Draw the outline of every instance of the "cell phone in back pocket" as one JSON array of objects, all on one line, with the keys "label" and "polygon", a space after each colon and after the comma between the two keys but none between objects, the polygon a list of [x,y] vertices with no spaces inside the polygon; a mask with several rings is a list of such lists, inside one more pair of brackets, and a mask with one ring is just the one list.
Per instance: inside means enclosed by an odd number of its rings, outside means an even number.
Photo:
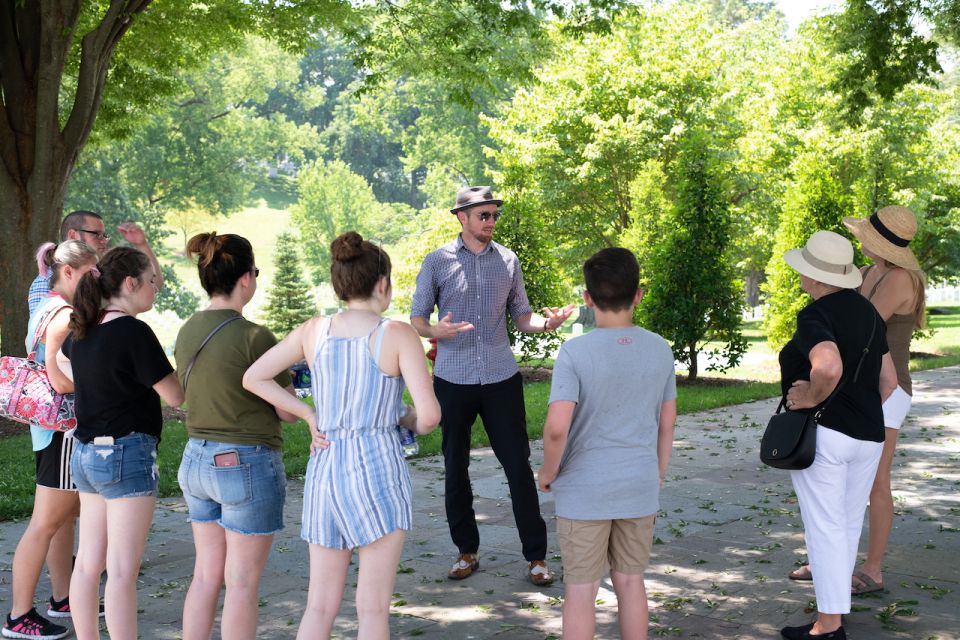
[{"label": "cell phone in back pocket", "polygon": [[239,456],[237,450],[228,450],[213,455],[214,462],[214,466],[219,467],[234,467],[239,465]]}]

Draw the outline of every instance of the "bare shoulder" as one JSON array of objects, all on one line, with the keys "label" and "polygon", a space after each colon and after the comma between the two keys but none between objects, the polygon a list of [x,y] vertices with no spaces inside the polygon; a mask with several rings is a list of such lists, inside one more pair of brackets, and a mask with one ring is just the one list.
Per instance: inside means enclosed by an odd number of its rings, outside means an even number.
[{"label": "bare shoulder", "polygon": [[891,270],[886,279],[886,282],[893,286],[891,288],[903,286],[909,291],[912,286],[912,279],[908,271],[902,268],[898,268]]},{"label": "bare shoulder", "polygon": [[903,302],[913,300],[915,294],[913,280],[907,270],[901,268],[897,268],[890,271],[884,281],[878,289],[876,295],[881,296],[887,300]]},{"label": "bare shoulder", "polygon": [[385,329],[385,333],[392,338],[398,340],[408,340],[413,338],[419,341],[420,339],[419,335],[413,327],[407,322],[400,320],[390,320]]}]

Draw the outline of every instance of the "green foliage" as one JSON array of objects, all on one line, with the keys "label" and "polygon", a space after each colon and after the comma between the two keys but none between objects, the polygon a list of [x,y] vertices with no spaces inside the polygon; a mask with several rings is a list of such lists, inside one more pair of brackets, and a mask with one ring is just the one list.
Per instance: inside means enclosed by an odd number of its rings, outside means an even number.
[{"label": "green foliage", "polygon": [[905,87],[913,82],[932,82],[932,76],[942,70],[937,59],[938,45],[917,30],[916,18],[932,3],[921,0],[846,0],[844,11],[831,17],[830,23],[833,49],[846,58],[841,71],[834,81],[833,88],[843,95],[845,118],[852,124],[859,123],[865,109],[873,105],[877,99],[890,100]]},{"label": "green foliage", "polygon": [[269,293],[269,301],[266,308],[266,324],[279,337],[284,336],[302,323],[316,314],[316,307],[304,277],[297,251],[297,239],[287,232],[277,236],[274,258],[275,267],[273,283]]},{"label": "green foliage", "polygon": [[[508,213],[498,222],[495,240],[515,252],[521,264],[526,292],[535,313],[546,306],[559,307],[576,301],[570,288],[564,283],[560,264],[553,250],[549,231],[535,208],[528,208],[531,203],[527,200],[519,197],[512,201],[512,191],[506,190],[503,195],[506,204],[514,203],[504,210]],[[508,323],[511,342],[515,349],[519,344],[521,360],[535,359],[554,352],[560,347],[563,341],[558,332],[526,333],[517,330],[511,319]]]},{"label": "green foliage", "polygon": [[849,236],[842,224],[842,217],[854,215],[853,200],[822,154],[812,150],[798,157],[794,171],[796,182],[787,192],[780,224],[774,241],[773,254],[767,269],[768,279],[764,287],[767,294],[768,311],[763,322],[771,346],[778,350],[790,339],[795,328],[796,314],[811,301],[808,295],[801,289],[799,275],[783,261],[782,256],[787,251],[804,246],[808,238],[816,231],[829,230]]},{"label": "green foliage", "polygon": [[90,193],[92,186],[110,195],[111,200],[140,211],[154,212],[161,217],[171,210],[195,208],[214,214],[228,214],[242,207],[256,181],[266,173],[266,167],[280,157],[301,160],[315,156],[321,147],[315,129],[309,125],[297,126],[281,114],[259,115],[255,105],[267,100],[270,90],[296,81],[296,59],[273,44],[251,36],[232,52],[214,55],[201,69],[176,74],[185,88],[176,97],[160,105],[123,139],[94,145],[85,151],[72,179],[67,200]]},{"label": "green foliage", "polygon": [[[721,165],[711,139],[704,131],[690,131],[679,145],[672,164],[668,187],[673,193],[672,202],[662,221],[662,235],[653,240],[654,245],[642,267],[646,295],[638,310],[640,324],[658,333],[671,343],[675,359],[688,366],[690,380],[696,379],[699,370],[698,356],[705,351],[711,361],[707,368],[721,371],[737,365],[748,344],[740,332],[740,314],[743,304],[741,287],[737,284],[728,254],[731,224]],[[719,343],[719,347],[705,350],[706,342]]]},{"label": "green foliage", "polygon": [[165,264],[161,264],[161,269],[164,281],[164,286],[157,294],[154,307],[157,311],[173,311],[180,319],[185,319],[191,316],[197,309],[199,305],[199,300],[198,296],[184,287],[172,266]]},{"label": "green foliage", "polygon": [[442,84],[446,96],[467,107],[482,104],[477,95],[497,88],[502,79],[529,80],[531,68],[542,58],[548,46],[545,35],[550,23],[543,18],[549,15],[563,18],[568,31],[578,34],[606,30],[611,16],[627,4],[624,0],[583,0],[576,2],[549,0],[406,0],[402,2],[379,2],[367,4],[364,16],[368,22],[364,30],[351,33],[358,45],[357,67],[371,70],[366,79],[367,87],[386,82],[398,76],[421,76]]},{"label": "green foliage", "polygon": [[370,235],[371,227],[368,223],[370,217],[380,206],[366,180],[353,172],[344,162],[338,160],[330,163],[319,161],[302,169],[298,175],[299,202],[291,208],[293,218],[299,228],[301,237],[307,239],[305,246],[306,261],[312,270],[314,283],[329,282],[331,261],[330,244],[336,236],[349,230],[354,230],[366,237]]}]

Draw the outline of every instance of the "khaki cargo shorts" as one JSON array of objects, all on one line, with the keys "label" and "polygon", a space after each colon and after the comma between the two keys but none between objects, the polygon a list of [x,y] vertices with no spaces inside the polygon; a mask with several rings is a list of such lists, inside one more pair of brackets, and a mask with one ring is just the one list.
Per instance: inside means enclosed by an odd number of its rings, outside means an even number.
[{"label": "khaki cargo shorts", "polygon": [[564,582],[574,584],[591,583],[600,579],[611,569],[626,575],[642,575],[648,566],[651,550],[655,518],[655,514],[639,518],[607,520],[575,520],[557,517],[558,540],[561,550],[564,573]]}]

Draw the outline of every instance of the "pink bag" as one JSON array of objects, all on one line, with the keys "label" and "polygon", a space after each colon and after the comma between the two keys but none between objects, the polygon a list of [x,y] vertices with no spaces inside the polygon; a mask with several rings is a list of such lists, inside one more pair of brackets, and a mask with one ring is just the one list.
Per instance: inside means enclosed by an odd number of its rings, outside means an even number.
[{"label": "pink bag", "polygon": [[8,356],[0,356],[0,416],[19,422],[45,429],[57,431],[69,431],[77,426],[73,394],[60,394],[55,391],[50,383],[45,366],[35,361],[36,347],[48,324],[60,309],[68,305],[64,304],[49,311],[47,316],[39,325],[34,337],[33,346],[27,358]]}]

